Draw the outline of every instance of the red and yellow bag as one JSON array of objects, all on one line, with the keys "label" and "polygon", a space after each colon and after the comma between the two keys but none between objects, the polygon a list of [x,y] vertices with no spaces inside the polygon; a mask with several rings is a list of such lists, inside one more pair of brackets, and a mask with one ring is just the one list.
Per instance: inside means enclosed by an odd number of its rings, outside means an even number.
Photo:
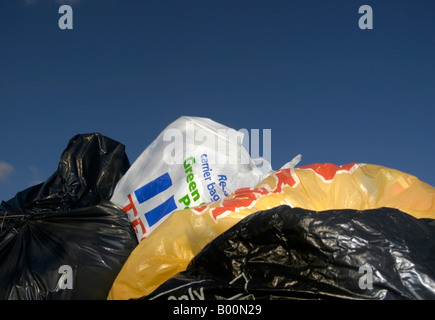
[{"label": "red and yellow bag", "polygon": [[377,165],[354,163],[339,166],[329,164],[317,164],[275,171],[253,188],[241,188],[220,201],[212,202],[200,207],[176,211],[148,237],[141,242],[131,254],[114,282],[108,297],[112,300],[138,298],[149,294],[164,282],[177,273],[185,270],[191,259],[208,243],[247,216],[258,211],[282,205],[320,211],[332,209],[355,209],[360,210],[384,207],[396,208],[417,218],[428,218],[435,219],[435,188],[404,172]]}]

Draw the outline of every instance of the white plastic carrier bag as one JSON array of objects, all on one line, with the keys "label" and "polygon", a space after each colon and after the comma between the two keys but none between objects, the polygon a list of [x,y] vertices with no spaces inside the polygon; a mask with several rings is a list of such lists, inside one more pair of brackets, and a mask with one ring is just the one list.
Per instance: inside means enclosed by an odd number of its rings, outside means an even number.
[{"label": "white plastic carrier bag", "polygon": [[236,190],[243,187],[253,187],[263,180],[265,176],[273,172],[270,162],[263,158],[252,159],[247,150],[243,145],[244,133],[228,127],[206,118],[182,116],[165,128],[134,162],[126,173],[119,181],[114,191],[111,201],[120,207],[128,216],[135,231],[139,241],[143,240],[175,210],[190,208],[217,201],[229,195]]}]

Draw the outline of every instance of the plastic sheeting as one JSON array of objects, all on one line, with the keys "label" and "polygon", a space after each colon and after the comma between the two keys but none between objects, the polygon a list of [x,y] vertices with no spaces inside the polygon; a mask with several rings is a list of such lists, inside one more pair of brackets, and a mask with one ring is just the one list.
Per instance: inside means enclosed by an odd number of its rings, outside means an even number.
[{"label": "plastic sheeting", "polygon": [[200,207],[176,211],[147,238],[134,249],[118,275],[108,295],[108,299],[122,299],[139,298],[150,294],[171,277],[180,272],[185,271],[190,261],[210,242],[246,217],[253,213],[284,205],[318,211],[341,209],[365,210],[386,207],[398,209],[416,218],[435,218],[435,188],[404,172],[376,165],[356,163],[346,165],[320,164],[279,170],[270,175],[253,188],[240,188],[226,198]]},{"label": "plastic sheeting", "polygon": [[316,212],[287,206],[279,206],[272,209],[255,213],[244,219],[211,242],[189,263],[187,270],[176,275],[167,281],[145,299],[194,300],[313,299],[343,298],[352,299],[435,299],[435,219],[417,219],[396,209],[383,208],[360,211],[351,209]]},{"label": "plastic sheeting", "polygon": [[137,244],[137,239],[125,213],[108,200],[121,176],[126,172],[130,165],[122,144],[99,134],[81,134],[72,138],[59,161],[58,170],[45,182],[22,191],[13,198],[0,204],[0,299],[105,299],[116,276],[131,252]]}]

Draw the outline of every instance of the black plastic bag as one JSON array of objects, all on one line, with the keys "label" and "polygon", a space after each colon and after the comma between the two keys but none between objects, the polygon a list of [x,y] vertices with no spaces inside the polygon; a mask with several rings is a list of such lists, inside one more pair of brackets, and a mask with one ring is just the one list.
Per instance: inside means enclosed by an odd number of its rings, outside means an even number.
[{"label": "black plastic bag", "polygon": [[19,193],[12,199],[8,201],[9,208],[15,212],[22,213],[27,210],[38,211],[62,211],[98,204],[101,200],[110,198],[118,180],[129,169],[130,164],[123,144],[97,133],[93,134],[80,134],[75,136],[70,140],[59,161],[57,170],[46,182]]},{"label": "black plastic bag", "polygon": [[29,188],[20,192],[13,198],[0,204],[0,299],[105,299],[115,278],[131,252],[137,244],[137,239],[126,214],[120,209],[108,200],[112,194],[117,182],[130,166],[124,145],[99,134],[82,134],[72,138],[60,159],[58,169],[46,182]]},{"label": "black plastic bag", "polygon": [[334,298],[357,299],[435,299],[435,221],[428,219],[417,219],[397,209],[383,208],[360,211],[347,209],[317,212],[286,206],[280,206],[269,210],[255,213],[242,220],[206,246],[190,263],[187,270],[172,277],[149,295],[140,299],[165,299],[206,300],[223,299],[227,300],[256,299],[262,300],[287,299],[329,299]]}]

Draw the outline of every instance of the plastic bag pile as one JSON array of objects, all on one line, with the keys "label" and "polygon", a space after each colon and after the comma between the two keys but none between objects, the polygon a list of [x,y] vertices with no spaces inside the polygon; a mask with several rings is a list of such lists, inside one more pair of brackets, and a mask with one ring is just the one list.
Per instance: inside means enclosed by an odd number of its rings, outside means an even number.
[{"label": "plastic bag pile", "polygon": [[300,156],[296,156],[279,170],[274,170],[265,159],[252,159],[243,145],[243,134],[209,119],[193,117],[181,117],[166,127],[131,165],[120,143],[98,134],[74,136],[61,157],[58,170],[44,183],[20,192],[12,199],[2,202],[0,208],[0,299],[160,299],[167,300],[316,299],[340,298],[347,299],[435,299],[435,188],[404,172],[374,164],[352,163],[338,166],[330,163],[299,166]]}]

